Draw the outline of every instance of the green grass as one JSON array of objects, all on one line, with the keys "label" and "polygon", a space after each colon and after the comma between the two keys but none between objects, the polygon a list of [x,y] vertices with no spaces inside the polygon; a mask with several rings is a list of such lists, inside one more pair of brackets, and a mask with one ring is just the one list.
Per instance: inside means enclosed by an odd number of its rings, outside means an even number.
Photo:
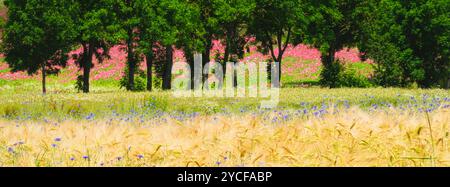
[{"label": "green grass", "polygon": [[[72,83],[62,84],[50,82],[48,86],[49,94],[41,95],[39,81],[31,80],[3,82],[0,87],[0,117],[8,119],[34,119],[38,120],[48,118],[64,120],[68,118],[83,119],[93,113],[96,118],[108,118],[113,115],[128,116],[138,116],[142,118],[151,118],[160,114],[175,115],[181,115],[225,113],[225,114],[256,113],[261,112],[260,102],[266,98],[211,98],[205,97],[197,98],[193,97],[185,98],[179,98],[173,97],[172,93],[167,91],[145,92],[128,92],[118,88],[114,81],[92,81],[92,93],[86,94],[76,92]],[[450,98],[449,90],[433,89],[428,90],[416,89],[380,88],[360,89],[350,88],[332,89],[316,88],[283,88],[280,95],[280,100],[277,110],[297,110],[310,109],[315,106],[319,108],[325,105],[329,107],[343,107],[347,105],[369,109],[374,105],[384,106],[391,105],[398,107],[406,107],[411,104],[411,96],[418,99],[419,105],[424,95],[428,95],[425,99],[427,104],[434,98]],[[418,108],[422,105],[414,107]]]},{"label": "green grass", "polygon": [[347,68],[352,69],[359,73],[363,75],[368,75],[373,73],[374,69],[373,70],[373,65],[365,63],[352,63],[345,66],[345,68]]},{"label": "green grass", "polygon": [[[50,75],[47,80],[47,86],[48,94],[44,96],[41,92],[41,83],[39,79],[16,80],[0,80],[0,118],[11,119],[27,119],[40,120],[49,118],[62,120],[68,118],[83,119],[92,114],[97,118],[109,118],[113,115],[122,117],[133,116],[138,116],[142,118],[152,118],[161,114],[185,116],[195,114],[206,114],[223,113],[228,114],[255,113],[262,112],[259,108],[262,98],[174,98],[172,93],[158,90],[154,92],[128,92],[119,87],[119,81],[111,79],[91,81],[91,94],[79,93],[75,88],[75,81],[62,81],[55,75]],[[318,87],[318,79],[300,75],[296,73],[291,74],[285,73],[282,77],[283,88],[281,92],[280,101],[277,110],[287,110],[291,111],[309,109],[315,106],[319,108],[324,105],[341,107],[345,105],[356,106],[367,110],[374,105],[392,105],[398,107],[406,107],[411,102],[410,97],[422,98],[424,94],[428,95],[432,98],[449,98],[449,91],[437,89],[431,90],[387,88],[353,89],[348,88],[334,89],[327,89]],[[365,75],[370,74],[373,70],[371,65],[363,63],[352,63],[345,66]],[[286,58],[284,63],[288,67],[293,65],[295,59]],[[313,74],[313,77],[318,77],[320,70]],[[313,62],[303,62],[307,64]]]},{"label": "green grass", "polygon": [[0,73],[6,73],[10,71],[9,67],[8,69],[6,69],[0,70]]},{"label": "green grass", "polygon": [[[318,71],[308,74],[302,75],[301,72],[306,68],[295,69],[295,72],[291,73],[286,73],[282,74],[281,83],[282,81],[282,87],[290,88],[301,87],[319,86],[319,81],[321,70],[321,68],[318,69]],[[366,77],[374,73],[373,65],[361,62],[356,63],[350,63],[344,65],[345,70],[353,70],[359,74],[366,76]],[[284,62],[283,68],[287,68],[294,65],[299,62],[294,58],[286,58]],[[310,64],[314,62],[310,61],[305,61],[307,60],[301,62],[304,64]]]}]

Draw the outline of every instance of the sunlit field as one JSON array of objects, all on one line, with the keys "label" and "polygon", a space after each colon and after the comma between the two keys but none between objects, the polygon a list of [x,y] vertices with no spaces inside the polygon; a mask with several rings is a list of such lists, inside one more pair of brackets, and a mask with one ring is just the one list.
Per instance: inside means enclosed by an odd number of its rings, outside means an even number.
[{"label": "sunlit field", "polygon": [[[340,87],[365,87],[328,89],[319,87],[320,76],[324,69],[321,51],[307,44],[286,45],[283,57],[280,100],[276,108],[260,108],[260,102],[268,98],[235,97],[231,98],[201,97],[177,98],[169,91],[162,91],[163,73],[154,66],[152,92],[143,91],[146,86],[145,74],[135,74],[141,89],[127,92],[119,82],[125,77],[129,59],[123,42],[116,42],[108,51],[108,57],[101,62],[95,57],[89,70],[90,93],[82,93],[76,79],[84,76],[83,69],[75,57],[85,54],[85,49],[75,42],[71,48],[67,65],[56,74],[46,74],[47,94],[41,94],[41,82],[42,70],[30,75],[23,69],[14,73],[13,62],[5,62],[5,54],[0,54],[0,166],[39,166],[43,167],[64,166],[97,166],[101,167],[122,166],[211,166],[215,167],[280,166],[436,166],[450,166],[449,116],[450,108],[450,91],[442,89],[416,89],[421,85],[413,84],[398,85],[406,88],[384,88],[373,81],[378,65],[373,59],[360,58],[362,53],[356,48],[341,48],[333,55],[343,68],[339,78]],[[271,54],[262,54],[256,37],[249,36],[241,61],[263,62],[272,60]],[[217,59],[227,52],[226,40],[213,39],[209,50],[211,60]],[[186,61],[184,51],[173,46],[172,62]],[[147,71],[147,63],[141,62],[136,67],[142,72]],[[6,9],[0,7],[0,17],[6,17]],[[166,63],[160,59],[154,65]],[[432,52],[440,56],[445,56],[445,53]],[[422,46],[431,46],[435,43]]]},{"label": "sunlit field", "polygon": [[[362,89],[282,88],[279,106],[273,109],[263,109],[259,107],[261,99],[251,98],[174,98],[170,92],[157,91],[152,93],[123,91],[106,87],[96,86],[92,94],[83,94],[72,91],[53,91],[45,96],[29,90],[38,89],[39,84],[32,82],[28,84],[22,82],[20,86],[12,86],[10,82],[0,88],[0,166],[216,166],[220,167],[227,166],[450,166],[449,124],[450,94],[449,90],[393,89],[378,88]],[[65,90],[65,87],[58,88],[50,86],[50,90]]]}]

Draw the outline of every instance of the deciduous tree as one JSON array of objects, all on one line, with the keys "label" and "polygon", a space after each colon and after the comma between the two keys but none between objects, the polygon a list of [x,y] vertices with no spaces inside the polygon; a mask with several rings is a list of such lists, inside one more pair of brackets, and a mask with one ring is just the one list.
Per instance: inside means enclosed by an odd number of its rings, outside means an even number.
[{"label": "deciduous tree", "polygon": [[30,0],[26,1],[14,0],[8,0],[4,2],[8,9],[8,19],[4,27],[2,47],[2,53],[6,56],[5,60],[9,64],[13,71],[26,71],[30,74],[35,74],[40,68],[42,75],[42,91],[46,94],[46,74],[51,73],[57,73],[61,67],[65,66],[68,58],[67,54],[71,50],[70,45],[76,34],[75,30],[73,30],[74,24],[71,18],[70,12],[72,4],[72,1],[52,1]]},{"label": "deciduous tree", "polygon": [[308,1],[311,6],[307,12],[309,18],[309,22],[306,36],[308,42],[320,50],[322,55],[321,60],[323,67],[320,81],[323,86],[336,87],[336,81],[337,81],[340,68],[339,62],[336,61],[335,57],[335,53],[345,47],[355,47],[362,29],[359,20],[361,20],[361,13],[358,9],[365,6],[368,2],[363,0],[315,0],[313,1]]},{"label": "deciduous tree", "polygon": [[419,0],[411,1],[389,0],[384,0],[380,1],[372,1],[373,5],[371,21],[366,23],[364,29],[367,39],[360,42],[359,46],[367,55],[376,62],[376,79],[378,83],[384,86],[406,86],[416,83],[420,86],[426,88],[439,86],[444,87],[449,87],[450,65],[450,11],[449,13],[450,6],[449,2],[445,0]]},{"label": "deciduous tree", "polygon": [[249,28],[249,32],[256,37],[266,51],[270,52],[273,61],[279,62],[280,66],[279,71],[280,79],[281,81],[281,67],[283,55],[289,43],[295,43],[293,35],[296,35],[297,39],[301,38],[303,35],[303,28],[306,23],[306,16],[304,11],[307,4],[300,0],[256,0],[256,6],[253,12]]},{"label": "deciduous tree", "polygon": [[110,0],[75,0],[73,4],[72,14],[75,25],[74,29],[78,34],[74,41],[74,45],[82,47],[82,52],[75,55],[78,66],[83,69],[83,75],[81,76],[77,85],[81,85],[81,90],[86,93],[89,92],[89,83],[90,71],[93,66],[92,60],[94,55],[101,63],[105,58],[109,58],[108,52],[110,47],[117,41],[118,36],[115,31],[117,30],[118,25],[114,19],[114,12],[109,8],[112,3]]}]

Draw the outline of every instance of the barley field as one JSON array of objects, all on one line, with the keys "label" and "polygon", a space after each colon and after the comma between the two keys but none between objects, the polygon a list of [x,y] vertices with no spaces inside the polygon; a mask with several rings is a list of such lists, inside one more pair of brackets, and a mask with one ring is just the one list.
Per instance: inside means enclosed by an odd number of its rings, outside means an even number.
[{"label": "barley field", "polygon": [[138,92],[129,92],[98,87],[92,94],[83,94],[67,91],[63,88],[52,88],[53,92],[46,95],[37,94],[27,90],[27,86],[15,87],[2,86],[0,94],[0,166],[215,166],[219,167],[234,166],[437,166],[450,166],[450,139],[449,132],[450,94],[449,90],[396,89],[376,88],[364,89],[282,88],[278,108],[264,109],[259,107],[259,98],[174,98],[170,92],[157,91],[152,93]]}]

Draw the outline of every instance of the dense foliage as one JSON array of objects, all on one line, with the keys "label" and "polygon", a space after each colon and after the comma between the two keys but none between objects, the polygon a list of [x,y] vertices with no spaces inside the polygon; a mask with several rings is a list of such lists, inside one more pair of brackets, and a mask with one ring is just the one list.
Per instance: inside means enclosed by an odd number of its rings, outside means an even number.
[{"label": "dense foliage", "polygon": [[70,4],[65,1],[42,1],[38,0],[22,1],[9,0],[4,3],[9,8],[8,15],[8,20],[4,26],[2,46],[2,53],[6,55],[6,60],[12,68],[12,71],[19,71],[24,70],[31,74],[35,73],[40,69],[42,73],[42,77],[43,92],[46,92],[45,82],[47,73],[57,73],[61,67],[65,66],[68,57],[67,54],[70,50],[70,44],[76,34],[71,28],[75,27],[74,21],[71,19]]},{"label": "dense foliage", "polygon": [[450,3],[446,0],[417,0],[413,1],[383,0],[373,3],[373,15],[366,23],[367,40],[363,41],[360,48],[367,52],[367,56],[373,59],[377,62],[376,81],[380,84],[386,86],[407,86],[413,83],[417,83],[420,87],[448,86],[448,81],[450,73],[450,62],[449,60],[450,40]]},{"label": "dense foliage", "polygon": [[114,13],[108,9],[108,6],[111,2],[107,0],[78,0],[71,3],[72,8],[71,14],[72,14],[75,25],[74,29],[78,34],[72,42],[76,45],[81,45],[83,52],[74,56],[79,67],[83,69],[83,75],[80,75],[77,84],[80,90],[84,92],[89,92],[89,79],[90,71],[93,65],[92,61],[94,55],[101,63],[104,58],[108,58],[109,49],[117,40],[118,36],[115,31],[116,31],[117,27],[114,23]]},{"label": "dense foliage", "polygon": [[[94,57],[100,61],[109,57],[109,49],[114,46],[119,46],[127,53],[127,65],[124,71],[122,85],[128,90],[142,90],[145,81],[145,89],[151,92],[153,72],[162,80],[162,89],[170,89],[174,50],[181,49],[187,62],[192,64],[194,53],[202,53],[204,64],[212,59],[223,64],[229,61],[235,62],[244,59],[248,46],[256,46],[259,51],[270,56],[272,61],[282,62],[287,46],[295,46],[302,43],[318,48],[322,57],[321,85],[329,87],[366,87],[375,84],[386,86],[409,86],[416,83],[421,87],[448,87],[449,74],[450,22],[449,4],[447,0],[415,0],[411,1],[391,0],[318,0],[216,0],[212,1],[190,0],[115,0],[81,1],[76,0],[60,1],[33,0],[29,1],[8,0],[4,2],[8,10],[8,17],[3,27],[2,52],[13,71],[28,71],[31,75],[42,69],[42,74],[55,72],[66,64],[70,51],[80,48],[81,52],[73,56],[79,68],[83,69],[83,74],[78,77],[77,87],[84,92],[89,92],[89,79]],[[364,52],[364,57],[374,60],[376,71],[371,81],[360,76],[356,73],[346,69],[335,56],[339,50],[356,47]],[[216,52],[212,55],[213,41],[219,41],[225,50]],[[146,62],[146,69],[143,73],[139,68],[140,62]]]}]

